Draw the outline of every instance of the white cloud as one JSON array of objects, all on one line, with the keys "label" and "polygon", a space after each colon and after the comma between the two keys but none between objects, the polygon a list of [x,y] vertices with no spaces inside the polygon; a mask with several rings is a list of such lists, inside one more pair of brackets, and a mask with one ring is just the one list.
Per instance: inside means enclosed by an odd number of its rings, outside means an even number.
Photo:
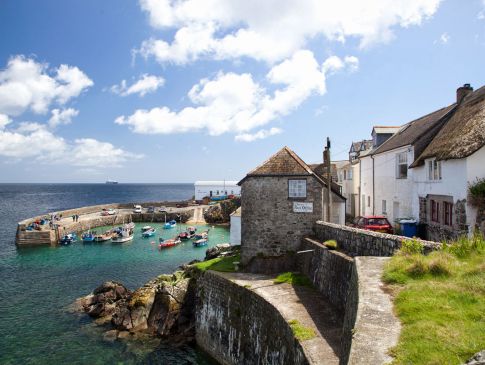
[{"label": "white cloud", "polygon": [[11,122],[11,120],[8,116],[4,114],[0,114],[0,130],[1,130],[6,127],[5,126]]},{"label": "white cloud", "polygon": [[16,56],[9,59],[8,63],[5,69],[0,71],[0,113],[12,116],[17,116],[28,110],[38,114],[42,114],[46,113],[52,103],[57,103],[63,105],[73,98],[77,97],[85,90],[93,85],[93,81],[86,76],[79,68],[66,65],[60,65],[57,69],[49,70],[47,64],[39,63],[31,59],[20,56]]},{"label": "white cloud", "polygon": [[441,35],[439,39],[439,43],[443,45],[445,45],[449,42],[450,38],[450,37],[446,32],[442,34]]},{"label": "white cloud", "polygon": [[244,56],[273,63],[288,57],[298,50],[304,48],[309,40],[324,36],[327,40],[344,42],[348,37],[359,38],[361,47],[388,41],[393,38],[393,28],[419,25],[426,19],[434,15],[438,8],[441,0],[372,0],[368,1],[354,0],[301,0],[296,6],[293,0],[267,0],[263,2],[256,0],[210,0],[202,2],[197,0],[140,0],[141,8],[148,13],[151,26],[158,28],[166,28],[176,30],[173,41],[151,39],[144,42],[138,52],[146,57],[153,56],[160,62],[170,62],[181,64],[193,61],[201,57],[210,57],[216,59],[236,59]]},{"label": "white cloud", "polygon": [[117,167],[130,160],[142,158],[142,156],[125,151],[106,142],[101,142],[94,139],[77,139],[72,143],[54,134],[45,125],[36,123],[21,123],[17,129],[10,130],[0,129],[0,156],[18,159],[28,159],[47,164],[61,164],[78,167],[89,167],[101,169],[108,167]]},{"label": "white cloud", "polygon": [[75,117],[79,114],[78,110],[71,108],[67,108],[69,109],[54,109],[51,111],[52,115],[48,122],[49,126],[53,128],[57,127],[59,125],[63,125],[72,123],[71,122],[73,117]]},{"label": "white cloud", "polygon": [[262,129],[257,132],[252,134],[248,133],[240,134],[235,136],[235,140],[237,141],[250,142],[260,139],[264,139],[270,136],[271,136],[282,133],[282,129],[274,127],[272,129],[266,130]]},{"label": "white cloud", "polygon": [[[239,134],[243,134],[266,124],[279,117],[287,115],[302,104],[309,97],[313,94],[323,95],[326,91],[325,85],[326,81],[325,72],[330,71],[327,60],[321,67],[309,50],[297,51],[291,58],[273,66],[266,76],[266,83],[275,90],[271,93],[261,84],[255,81],[251,74],[245,73],[241,74],[220,72],[212,79],[203,79],[189,91],[188,96],[193,106],[186,107],[179,111],[175,111],[165,106],[154,108],[149,110],[139,109],[129,116],[120,116],[114,122],[121,125],[128,125],[135,133],[150,134],[156,133],[165,134],[193,132],[205,130],[211,135],[218,135],[229,132]],[[354,69],[357,61],[356,57],[347,57],[342,60],[332,55],[333,63],[339,63],[340,68]]]},{"label": "white cloud", "polygon": [[118,94],[122,96],[126,96],[134,94],[138,94],[142,97],[148,93],[154,92],[165,84],[165,79],[162,77],[158,77],[153,75],[143,74],[140,79],[130,86],[127,86],[126,80],[121,81],[120,85],[113,85],[110,89],[113,93]]}]

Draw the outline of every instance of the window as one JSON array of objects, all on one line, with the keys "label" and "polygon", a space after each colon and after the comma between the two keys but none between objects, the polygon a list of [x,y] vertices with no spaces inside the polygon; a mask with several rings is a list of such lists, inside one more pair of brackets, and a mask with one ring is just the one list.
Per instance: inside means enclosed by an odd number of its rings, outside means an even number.
[{"label": "window", "polygon": [[399,179],[406,179],[407,177],[408,168],[407,161],[407,152],[403,152],[401,153],[396,154],[396,178]]},{"label": "window", "polygon": [[343,170],[343,180],[347,180],[347,171],[345,170]]},{"label": "window", "polygon": [[439,220],[440,214],[440,203],[434,200],[431,200],[431,221],[433,222],[440,223],[440,218]]},{"label": "window", "polygon": [[370,207],[370,202],[371,198],[369,195],[367,198],[367,206]]},{"label": "window", "polygon": [[452,210],[453,212],[453,204],[448,202],[444,202],[443,204],[444,212],[444,221],[445,225],[451,226],[453,225],[452,214],[453,216]]},{"label": "window", "polygon": [[288,180],[288,197],[291,198],[306,198],[306,187],[307,181],[305,180]]},{"label": "window", "polygon": [[432,161],[428,161],[428,179],[431,180],[440,180],[442,179],[441,166],[441,161],[431,160]]},{"label": "window", "polygon": [[352,168],[348,171],[347,178],[348,180],[352,180],[353,178],[353,173]]},{"label": "window", "polygon": [[387,214],[387,204],[386,200],[382,200],[382,214]]}]

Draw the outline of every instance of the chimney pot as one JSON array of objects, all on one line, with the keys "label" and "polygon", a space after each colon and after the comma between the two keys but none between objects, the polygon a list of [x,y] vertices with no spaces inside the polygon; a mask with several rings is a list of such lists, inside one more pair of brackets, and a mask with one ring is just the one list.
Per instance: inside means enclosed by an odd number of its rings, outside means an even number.
[{"label": "chimney pot", "polygon": [[459,103],[469,94],[473,92],[473,87],[468,83],[465,84],[457,89],[456,91],[457,103]]}]

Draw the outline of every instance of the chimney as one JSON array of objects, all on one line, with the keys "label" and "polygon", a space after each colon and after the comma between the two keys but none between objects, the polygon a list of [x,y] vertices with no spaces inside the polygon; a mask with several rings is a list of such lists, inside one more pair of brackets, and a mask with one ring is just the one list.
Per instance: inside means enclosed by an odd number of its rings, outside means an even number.
[{"label": "chimney", "polygon": [[467,83],[457,89],[456,93],[457,97],[457,102],[458,104],[462,101],[464,97],[472,92],[473,92],[473,87],[471,87],[471,85]]}]

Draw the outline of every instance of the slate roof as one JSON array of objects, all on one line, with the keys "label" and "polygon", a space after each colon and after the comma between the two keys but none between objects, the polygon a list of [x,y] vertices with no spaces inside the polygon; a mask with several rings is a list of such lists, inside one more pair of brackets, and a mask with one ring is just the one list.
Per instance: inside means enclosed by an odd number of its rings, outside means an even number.
[{"label": "slate roof", "polygon": [[465,96],[454,112],[439,131],[433,139],[410,167],[418,166],[423,163],[426,158],[436,157],[439,160],[466,158],[478,150],[485,145],[485,86]]},{"label": "slate roof", "polygon": [[[314,176],[322,185],[327,186],[327,180],[316,173],[295,153],[289,147],[285,146],[260,165],[248,173],[238,184],[241,185],[248,177],[281,176]],[[344,200],[347,199],[340,194],[340,186],[332,184],[332,192],[336,194]]]},{"label": "slate roof", "polygon": [[[351,148],[353,145],[354,151],[355,152],[359,153],[357,152],[361,151],[362,145],[363,144],[365,144],[365,146],[363,150],[366,150],[372,147],[373,140],[363,140],[362,141],[354,142],[352,142]],[[350,154],[350,151],[349,152]]]},{"label": "slate roof", "polygon": [[419,155],[426,146],[433,138],[439,130],[441,126],[445,123],[450,114],[457,104],[452,104],[408,123],[402,126],[397,132],[381,145],[372,152],[372,154],[377,154],[395,149],[401,147],[409,145],[415,145],[415,155]]}]

